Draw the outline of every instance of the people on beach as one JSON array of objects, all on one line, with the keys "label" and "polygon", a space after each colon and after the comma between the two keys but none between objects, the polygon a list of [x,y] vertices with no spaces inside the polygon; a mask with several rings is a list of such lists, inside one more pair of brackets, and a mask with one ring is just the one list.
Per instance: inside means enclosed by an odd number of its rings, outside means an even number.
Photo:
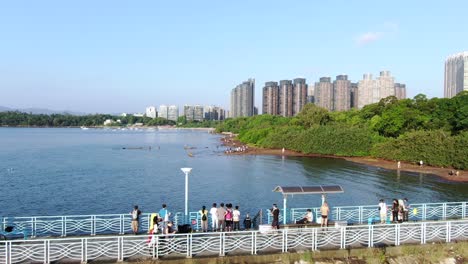
[{"label": "people on beach", "polygon": [[385,199],[380,199],[378,207],[380,219],[380,223],[383,224],[387,223],[386,222],[387,216],[387,206],[384,200]]},{"label": "people on beach", "polygon": [[139,225],[139,218],[141,214],[141,212],[138,207],[138,205],[135,205],[133,210],[130,212],[132,219],[131,225],[132,227],[133,233],[136,235],[138,233]]},{"label": "people on beach", "polygon": [[276,204],[273,204],[271,209],[270,210],[271,213],[273,217],[272,226],[273,229],[279,229],[279,215],[280,211]]},{"label": "people on beach", "polygon": [[295,222],[298,224],[305,224],[312,223],[313,221],[313,214],[311,209],[307,209],[306,213],[303,218]]},{"label": "people on beach", "polygon": [[217,210],[217,214],[219,230],[222,231],[226,230],[225,229],[225,219],[226,209],[224,207],[224,203],[221,203]]},{"label": "people on beach", "polygon": [[249,213],[247,213],[243,221],[244,227],[245,230],[249,230],[251,229],[252,221],[250,217]]},{"label": "people on beach", "polygon": [[419,166],[422,167],[423,165],[423,161],[421,159],[419,162]]},{"label": "people on beach", "polygon": [[239,231],[240,229],[240,218],[241,214],[239,210],[239,206],[237,205],[236,205],[234,210],[233,211],[233,230],[235,231]]},{"label": "people on beach", "polygon": [[211,222],[211,227],[213,232],[217,231],[219,227],[219,225],[217,213],[218,209],[217,208],[217,204],[215,203],[213,203],[211,210],[210,208]]},{"label": "people on beach", "polygon": [[325,226],[326,228],[328,225],[328,218],[330,210],[327,202],[325,201],[322,205],[320,209],[321,213],[321,218],[322,216],[321,223],[321,227]]},{"label": "people on beach", "polygon": [[201,226],[202,232],[207,232],[208,230],[208,211],[205,206],[202,206],[202,208],[199,212],[201,220]]}]

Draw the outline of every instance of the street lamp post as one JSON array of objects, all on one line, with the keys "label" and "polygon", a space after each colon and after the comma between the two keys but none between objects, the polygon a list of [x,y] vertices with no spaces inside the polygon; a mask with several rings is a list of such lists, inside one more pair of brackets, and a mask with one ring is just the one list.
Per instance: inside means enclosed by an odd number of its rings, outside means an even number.
[{"label": "street lamp post", "polygon": [[184,223],[187,223],[188,219],[188,176],[192,169],[193,168],[181,168],[181,170],[185,175],[185,214]]}]

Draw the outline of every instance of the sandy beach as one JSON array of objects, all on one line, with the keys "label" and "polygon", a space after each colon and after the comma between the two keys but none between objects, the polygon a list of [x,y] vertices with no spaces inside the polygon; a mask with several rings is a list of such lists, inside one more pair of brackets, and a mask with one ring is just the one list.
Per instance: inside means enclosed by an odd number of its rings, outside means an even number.
[{"label": "sandy beach", "polygon": [[[315,154],[306,154],[289,150],[275,149],[267,149],[248,146],[248,148],[243,151],[234,151],[230,153],[226,153],[226,155],[268,155],[285,156],[308,157],[321,157],[345,159],[345,160],[365,165],[378,167],[391,170],[398,170],[396,161],[391,161],[369,157],[349,157]],[[430,174],[435,175],[448,181],[457,182],[468,182],[468,171],[464,170],[459,170],[459,175],[450,175],[450,171],[458,171],[450,168],[444,168],[428,166],[418,166],[420,165],[404,162],[400,162],[400,171]],[[222,144],[228,148],[234,149],[241,146],[247,146],[236,139],[232,136],[228,135],[220,139],[222,140]]]}]

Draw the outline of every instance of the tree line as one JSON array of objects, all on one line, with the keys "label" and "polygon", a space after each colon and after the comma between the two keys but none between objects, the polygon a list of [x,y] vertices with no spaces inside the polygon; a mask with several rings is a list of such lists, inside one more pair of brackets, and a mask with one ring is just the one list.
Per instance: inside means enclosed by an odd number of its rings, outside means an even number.
[{"label": "tree line", "polygon": [[452,98],[435,98],[429,99],[424,95],[420,94],[411,99],[398,100],[394,95],[383,99],[377,103],[368,105],[359,110],[353,110],[338,112],[332,112],[312,104],[307,104],[297,116],[289,117],[262,115],[245,118],[229,119],[217,126],[217,132],[229,131],[238,134],[239,141],[259,147],[268,148],[284,148],[308,154],[310,153],[343,156],[369,156],[391,160],[399,160],[409,162],[416,162],[423,159],[427,165],[468,169],[468,92],[464,91]]}]

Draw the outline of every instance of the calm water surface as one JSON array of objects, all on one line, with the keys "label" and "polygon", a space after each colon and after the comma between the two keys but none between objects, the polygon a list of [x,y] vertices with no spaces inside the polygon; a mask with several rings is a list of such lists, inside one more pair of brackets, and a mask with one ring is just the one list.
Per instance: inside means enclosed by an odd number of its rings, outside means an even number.
[{"label": "calm water surface", "polygon": [[[462,201],[468,198],[468,184],[451,183],[429,175],[390,171],[353,163],[341,159],[282,157],[278,156],[225,156],[220,145],[220,136],[201,131],[179,130],[158,130],[118,131],[99,129],[22,128],[0,128],[0,216],[62,215],[79,214],[127,213],[135,203],[145,212],[158,210],[164,201],[174,211],[183,211],[184,199],[185,177],[180,168],[193,167],[189,180],[189,211],[199,210],[202,204],[208,207],[214,202],[229,202],[240,205],[242,212],[253,212],[261,208],[269,208],[272,203],[282,204],[282,196],[271,191],[278,185],[305,185],[338,184],[343,186],[345,193],[329,195],[328,200],[331,205],[361,205],[376,204],[380,198],[408,197],[411,203],[423,202]],[[320,195],[293,196],[288,199],[288,207],[303,207],[320,206]],[[190,146],[194,149],[186,150],[183,146]],[[189,158],[188,151],[194,156]],[[141,147],[145,149],[131,149]]]}]

